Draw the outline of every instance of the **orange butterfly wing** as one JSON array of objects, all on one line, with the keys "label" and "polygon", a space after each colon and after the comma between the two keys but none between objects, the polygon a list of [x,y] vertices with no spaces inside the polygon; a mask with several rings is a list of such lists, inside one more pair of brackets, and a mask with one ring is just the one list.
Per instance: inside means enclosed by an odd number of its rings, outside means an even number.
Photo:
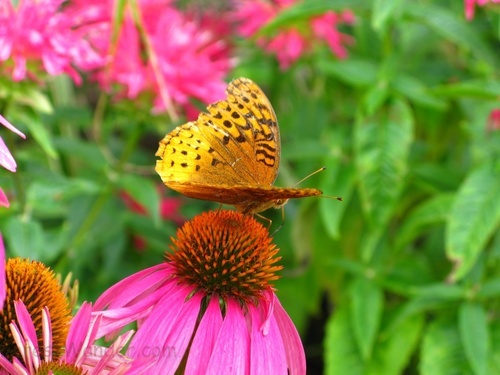
[{"label": "orange butterfly wing", "polygon": [[276,116],[268,99],[259,87],[249,79],[240,78],[231,82],[226,90],[227,98],[208,106],[207,113],[201,113],[197,120],[177,127],[162,140],[156,155],[162,158],[156,162],[156,170],[167,186],[189,197],[235,205],[237,209],[245,213],[257,213],[274,206],[281,206],[287,199],[323,194],[317,189],[287,189],[272,186],[279,170],[280,154],[280,145],[279,130]]}]

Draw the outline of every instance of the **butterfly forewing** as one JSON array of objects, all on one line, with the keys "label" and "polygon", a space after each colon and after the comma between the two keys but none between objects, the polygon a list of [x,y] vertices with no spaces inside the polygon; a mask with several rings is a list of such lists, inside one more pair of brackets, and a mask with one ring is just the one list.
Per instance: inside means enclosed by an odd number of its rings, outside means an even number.
[{"label": "butterfly forewing", "polygon": [[270,103],[260,88],[249,79],[240,78],[231,82],[226,90],[227,98],[208,106],[207,112],[201,113],[197,120],[177,127],[162,140],[156,155],[162,158],[156,162],[156,170],[167,186],[189,197],[235,205],[237,209],[245,213],[257,213],[274,206],[281,206],[288,198],[297,198],[322,194],[320,190],[310,189],[280,188],[272,186],[278,172],[280,160],[280,137],[276,116]]}]

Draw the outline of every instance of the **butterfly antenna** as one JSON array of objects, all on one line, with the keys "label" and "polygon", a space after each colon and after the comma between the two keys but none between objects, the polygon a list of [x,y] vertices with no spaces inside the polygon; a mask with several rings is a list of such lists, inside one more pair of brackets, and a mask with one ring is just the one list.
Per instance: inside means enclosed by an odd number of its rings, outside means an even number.
[{"label": "butterfly antenna", "polygon": [[[324,166],[306,176],[296,183],[295,186],[299,184],[310,177],[316,174],[325,170],[327,168]],[[334,199],[340,201],[344,200],[341,198],[343,197],[332,196],[322,195],[318,197],[325,198]],[[283,221],[284,223],[284,220]]]},{"label": "butterfly antenna", "polygon": [[321,168],[311,173],[300,180],[293,186],[295,186],[299,185],[301,183],[312,176],[316,174],[325,170],[327,168],[325,167],[321,167]]}]

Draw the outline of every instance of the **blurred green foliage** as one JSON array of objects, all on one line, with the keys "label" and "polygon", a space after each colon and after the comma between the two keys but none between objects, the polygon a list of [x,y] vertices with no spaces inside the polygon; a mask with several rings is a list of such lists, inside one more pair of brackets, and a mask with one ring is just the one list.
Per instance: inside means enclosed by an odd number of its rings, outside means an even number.
[{"label": "blurred green foliage", "polygon": [[[266,91],[278,115],[282,138],[282,165],[276,186],[291,186],[312,171],[325,165],[327,170],[308,179],[301,185],[321,188],[327,196],[343,196],[344,202],[326,198],[310,198],[287,203],[284,225],[275,235],[286,268],[276,285],[280,299],[303,335],[311,374],[444,374],[500,375],[500,127],[487,126],[491,111],[500,107],[499,15],[492,10],[480,9],[472,22],[466,22],[461,1],[315,1],[302,2],[286,11],[263,30],[266,34],[318,12],[351,8],[358,22],[350,28],[355,41],[346,60],[336,60],[325,47],[282,72],[273,57],[263,54],[252,41],[238,41],[246,53],[231,75],[251,77]],[[0,209],[0,223],[9,255],[39,259],[63,274],[72,272],[81,282],[81,300],[93,300],[111,284],[132,273],[161,261],[178,224],[161,216],[160,200],[179,196],[163,187],[153,169],[158,141],[176,125],[165,116],[150,114],[147,102],[117,103],[95,91],[90,83],[76,88],[66,77],[57,77],[43,90],[34,90],[30,85],[0,83],[12,100],[2,113],[30,137],[27,141],[7,139],[19,164],[17,174],[1,174],[0,185],[14,195],[10,209]],[[180,197],[180,213],[185,219],[218,205]],[[144,215],[128,208],[123,198],[124,191],[145,209]],[[273,228],[281,224],[281,213],[268,211],[265,215],[273,220]],[[141,249],[136,248],[138,236],[146,243]]]}]

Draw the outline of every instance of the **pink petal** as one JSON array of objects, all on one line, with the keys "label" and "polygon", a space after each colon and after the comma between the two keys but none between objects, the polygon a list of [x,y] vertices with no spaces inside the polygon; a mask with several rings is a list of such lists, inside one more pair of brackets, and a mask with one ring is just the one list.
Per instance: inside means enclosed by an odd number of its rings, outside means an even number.
[{"label": "pink petal", "polygon": [[[8,207],[10,206],[10,202],[9,202],[8,198],[3,190],[0,187],[0,206]],[[1,307],[0,305],[0,309],[1,311]]]},{"label": "pink petal", "polygon": [[86,341],[92,317],[91,312],[92,312],[92,308],[91,304],[84,302],[81,306],[77,314],[72,319],[68,335],[66,341],[66,347],[72,349],[65,352],[65,360],[70,363],[75,363],[85,341]]},{"label": "pink petal", "polygon": [[172,267],[167,263],[162,263],[160,264],[136,273],[120,281],[105,291],[97,300],[94,305],[94,311],[103,309],[107,307],[111,309],[117,307],[121,307],[126,306],[139,295],[151,289],[157,288],[157,284],[171,276]]},{"label": "pink petal", "polygon": [[213,350],[207,370],[206,374],[247,374],[249,373],[249,362],[250,352],[249,343],[250,339],[246,321],[246,319],[238,302],[232,299],[227,300],[227,311]]},{"label": "pink petal", "polygon": [[190,349],[184,374],[201,375],[206,373],[207,366],[215,344],[216,339],[223,321],[219,304],[219,299],[217,296],[213,295],[196,331],[194,339]]},{"label": "pink petal", "polygon": [[[45,306],[42,311],[42,322],[43,342],[44,348],[52,348],[52,333],[50,313],[48,307]],[[43,360],[47,362],[52,361],[52,350],[44,350],[43,356],[44,356]]]},{"label": "pink petal", "polygon": [[8,149],[2,138],[0,136],[0,165],[1,165],[8,170],[12,172],[16,172],[17,165],[12,155]]},{"label": "pink petal", "polygon": [[6,127],[10,130],[18,135],[23,138],[26,138],[26,136],[20,131],[6,120],[3,116],[0,115],[0,124],[4,125]]},{"label": "pink petal", "polygon": [[[249,309],[252,324],[251,333],[251,340],[250,359],[251,369],[250,374],[264,374],[287,374],[287,366],[286,353],[284,348],[283,339],[275,318],[271,316],[268,322],[264,323],[265,317],[261,317],[264,311],[250,304]],[[264,331],[263,324],[267,324]]]},{"label": "pink petal", "polygon": [[14,301],[14,305],[16,314],[17,323],[25,339],[31,341],[37,353],[39,353],[38,346],[38,342],[35,328],[33,322],[32,318],[24,304],[21,300],[16,300],[18,301]]},{"label": "pink petal", "polygon": [[[6,296],[6,284],[5,263],[5,250],[3,240],[3,238],[0,231],[0,310],[3,310],[3,308]],[[0,188],[0,191],[3,195],[3,190],[2,192]]]},{"label": "pink petal", "polygon": [[306,360],[304,351],[300,337],[293,323],[288,315],[279,302],[279,301],[274,295],[274,315],[282,337],[285,348],[289,370],[291,374],[306,374]]},{"label": "pink petal", "polygon": [[[146,360],[154,362],[150,373],[160,373],[164,375],[175,374],[191,340],[201,305],[202,294],[197,293],[186,301],[187,296],[193,291],[191,287],[178,286],[178,290],[170,294],[165,295],[158,303],[149,317],[137,331],[127,351],[127,355],[140,363]],[[139,374],[135,360],[128,374]]]}]

